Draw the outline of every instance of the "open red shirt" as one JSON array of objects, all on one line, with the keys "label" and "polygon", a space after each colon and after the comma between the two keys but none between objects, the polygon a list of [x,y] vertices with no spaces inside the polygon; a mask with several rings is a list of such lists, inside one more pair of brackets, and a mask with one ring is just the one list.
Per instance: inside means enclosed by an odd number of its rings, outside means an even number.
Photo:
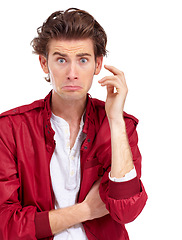
[{"label": "open red shirt", "polygon": [[[54,208],[54,196],[51,183],[50,172],[50,161],[55,148],[54,133],[50,123],[51,111],[50,105],[52,93],[51,91],[45,99],[36,101],[29,105],[22,106],[18,108],[8,111],[0,115],[0,239],[4,240],[25,239],[23,240],[48,239],[53,239],[48,218],[48,212]],[[133,221],[140,213],[145,205],[147,199],[147,195],[143,186],[140,180],[141,174],[141,155],[138,148],[138,139],[136,129],[138,120],[132,116],[124,113],[126,128],[135,166],[137,173],[137,177],[130,181],[118,183],[110,181],[108,177],[111,167],[111,148],[110,129],[106,115],[104,102],[91,98],[88,94],[85,119],[83,131],[87,136],[83,143],[80,151],[81,161],[81,183],[78,202],[82,202],[91,188],[95,181],[102,177],[100,188],[100,195],[110,213],[109,215],[83,223],[88,239],[91,240],[101,239],[108,240],[125,240],[129,238],[126,230],[124,224]]]}]

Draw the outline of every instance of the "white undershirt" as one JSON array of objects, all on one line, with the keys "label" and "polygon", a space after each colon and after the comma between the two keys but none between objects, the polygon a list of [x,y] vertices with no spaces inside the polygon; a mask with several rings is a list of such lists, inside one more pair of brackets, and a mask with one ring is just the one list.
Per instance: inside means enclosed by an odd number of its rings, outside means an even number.
[{"label": "white undershirt", "polygon": [[[68,207],[74,205],[77,201],[77,197],[80,187],[81,174],[80,161],[80,151],[81,145],[84,140],[87,136],[82,131],[84,123],[83,120],[83,115],[80,124],[80,128],[74,146],[70,151],[70,133],[69,124],[63,119],[57,116],[52,113],[51,120],[51,125],[55,133],[54,138],[56,142],[56,146],[50,163],[50,172],[52,184],[53,189],[55,197],[55,209]],[[82,224],[78,224],[73,226],[54,236],[54,240],[87,240],[87,238]],[[127,181],[132,179],[137,175],[134,168],[130,173],[126,174],[124,178],[118,179],[113,178],[109,177],[112,181],[120,181],[118,182]]]},{"label": "white undershirt", "polygon": [[[56,146],[50,164],[50,168],[52,184],[56,202],[55,203],[55,209],[68,207],[76,204],[78,194],[80,187],[81,172],[80,167],[80,151],[81,145],[86,136],[82,131],[83,125],[84,125],[83,120],[83,116],[80,125],[80,129],[78,134],[74,146],[70,151],[70,133],[69,124],[63,119],[59,117],[52,114],[51,121],[52,128],[55,132],[55,136],[54,138],[56,142]],[[87,238],[82,224],[78,224],[54,236],[54,240],[86,240]]]}]

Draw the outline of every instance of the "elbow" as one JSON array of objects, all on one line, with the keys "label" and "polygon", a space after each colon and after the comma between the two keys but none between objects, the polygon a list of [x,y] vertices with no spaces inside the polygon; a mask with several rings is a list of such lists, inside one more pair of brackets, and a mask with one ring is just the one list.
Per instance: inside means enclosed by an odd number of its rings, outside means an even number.
[{"label": "elbow", "polygon": [[116,221],[121,224],[126,224],[131,222],[135,220],[142,211],[146,204],[148,197],[142,184],[141,182],[141,192],[129,198],[125,199],[116,199],[108,198],[106,205],[107,208],[110,213],[111,217]]}]

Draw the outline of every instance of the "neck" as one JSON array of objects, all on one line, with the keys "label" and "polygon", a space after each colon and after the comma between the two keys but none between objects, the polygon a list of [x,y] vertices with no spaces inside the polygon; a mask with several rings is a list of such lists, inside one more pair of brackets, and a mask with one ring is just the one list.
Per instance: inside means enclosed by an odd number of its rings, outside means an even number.
[{"label": "neck", "polygon": [[52,94],[52,98],[51,109],[54,114],[62,118],[69,123],[74,122],[80,122],[82,116],[85,110],[86,106],[87,95],[83,98],[78,100],[71,100],[63,99],[53,90]]}]

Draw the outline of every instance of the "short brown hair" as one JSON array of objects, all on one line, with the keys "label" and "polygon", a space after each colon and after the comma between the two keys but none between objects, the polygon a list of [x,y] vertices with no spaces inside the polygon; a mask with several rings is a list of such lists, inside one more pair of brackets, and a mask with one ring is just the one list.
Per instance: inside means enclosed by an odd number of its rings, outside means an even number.
[{"label": "short brown hair", "polygon": [[51,39],[62,39],[66,40],[77,39],[84,39],[89,38],[93,40],[95,57],[101,56],[105,56],[107,52],[106,49],[107,40],[107,36],[104,30],[98,22],[86,11],[75,8],[70,8],[65,11],[57,11],[51,14],[48,18],[43,24],[42,26],[37,29],[38,37],[36,37],[30,42],[34,50],[33,52],[39,55],[48,56],[49,47],[49,43]]}]

